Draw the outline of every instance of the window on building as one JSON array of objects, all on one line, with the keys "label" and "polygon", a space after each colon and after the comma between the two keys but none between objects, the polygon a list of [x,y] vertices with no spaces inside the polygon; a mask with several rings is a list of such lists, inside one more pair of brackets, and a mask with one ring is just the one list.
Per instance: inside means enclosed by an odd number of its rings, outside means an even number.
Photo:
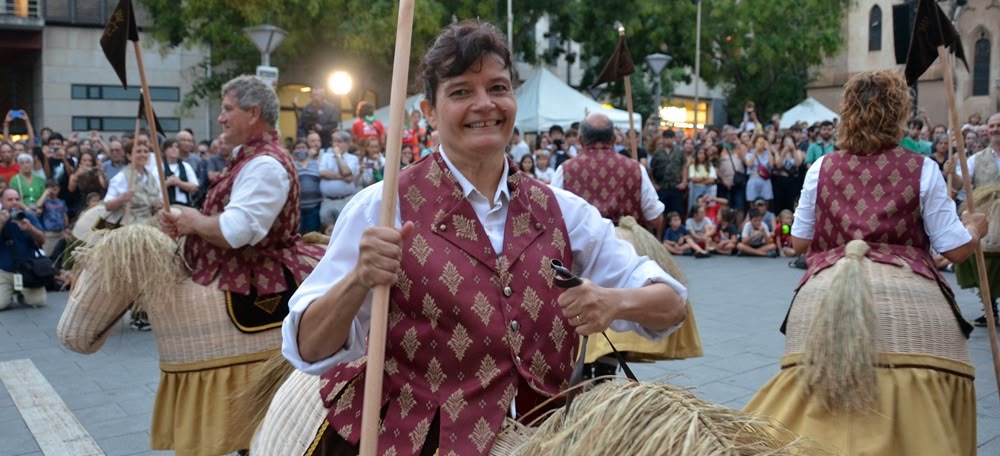
[{"label": "window on building", "polygon": [[[96,116],[72,116],[72,127],[73,131],[85,131],[92,130],[114,132],[122,132],[133,131],[135,128],[135,117]],[[162,127],[168,132],[178,132],[180,129],[180,119],[175,117],[158,117]],[[142,127],[147,127],[145,120],[142,120]]]},{"label": "window on building", "polygon": [[989,95],[990,69],[990,58],[991,44],[984,32],[976,42],[974,47],[973,76],[973,84],[972,95],[975,96]]},{"label": "window on building", "polygon": [[[118,4],[118,0],[48,0],[38,3],[44,3],[44,16],[47,24],[104,26],[112,12]],[[140,29],[149,24],[148,16],[140,3],[132,2],[137,24]]]},{"label": "window on building", "polygon": [[[130,86],[124,89],[120,86],[116,85],[97,85],[73,84],[71,87],[71,99],[111,100],[129,100],[138,101],[140,96],[140,86]],[[149,87],[151,101],[180,102],[180,89],[176,87]]]},{"label": "window on building", "polygon": [[869,38],[868,51],[880,51],[882,48],[882,10],[877,4],[870,9],[869,24]]}]

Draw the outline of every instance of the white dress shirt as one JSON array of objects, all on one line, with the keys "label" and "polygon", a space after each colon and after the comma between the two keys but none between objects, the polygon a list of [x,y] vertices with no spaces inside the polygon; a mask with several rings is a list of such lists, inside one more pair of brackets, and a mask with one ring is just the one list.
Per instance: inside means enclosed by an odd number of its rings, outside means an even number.
[{"label": "white dress shirt", "polygon": [[[245,165],[235,179],[228,203],[219,217],[220,228],[223,236],[233,249],[249,245],[256,245],[266,236],[278,215],[287,201],[290,188],[290,180],[289,175],[277,159],[266,155],[253,158]],[[238,155],[241,145],[233,150],[233,158]]]},{"label": "white dress shirt", "polygon": [[[920,181],[920,208],[925,231],[929,238],[933,249],[938,252],[946,252],[959,247],[971,241],[971,236],[958,217],[955,203],[948,196],[946,183],[936,163],[928,157],[923,157]],[[791,231],[792,236],[804,239],[812,239],[814,232],[816,198],[821,162],[826,157],[821,157],[807,171]]]},{"label": "white dress shirt", "polygon": [[[183,161],[180,160],[176,163],[172,164],[168,164],[170,171],[180,179],[179,165],[184,166],[185,172],[187,177],[187,181],[195,185],[201,185],[194,170],[191,165]],[[177,187],[176,202],[190,205],[190,201],[186,193]],[[170,192],[171,188],[168,187],[167,191]]]},{"label": "white dress shirt", "polygon": [[[341,198],[353,195],[357,190],[356,182],[349,182],[342,179],[324,179],[320,180],[320,188],[321,192],[325,198]],[[331,148],[327,148],[320,156],[319,167],[319,171],[330,170],[339,174],[339,165],[335,156]],[[342,157],[355,179],[358,179],[360,174],[360,160],[355,154],[344,152]]]},{"label": "white dress shirt", "polygon": [[[381,201],[383,183],[379,182],[362,190],[347,204],[336,225],[325,255],[309,277],[301,284],[289,302],[290,312],[283,323],[283,355],[299,370],[319,376],[335,365],[353,361],[365,354],[365,341],[370,327],[372,291],[368,294],[353,322],[345,346],[330,357],[314,363],[303,361],[298,349],[298,329],[301,318],[308,306],[346,276],[356,265],[359,256],[358,247],[365,228],[377,225]],[[603,287],[614,288],[640,287],[653,283],[667,283],[686,301],[687,289],[666,273],[651,259],[637,256],[631,245],[617,238],[611,223],[600,216],[596,209],[577,196],[560,189],[552,189],[561,210],[573,250],[573,271]],[[501,179],[496,194],[489,199],[478,192],[442,153],[449,169],[453,172],[497,253],[502,252],[505,223],[510,203],[510,194],[505,177]],[[665,337],[678,328],[680,324],[664,330],[651,330],[631,321],[613,321],[610,328],[617,331],[635,331],[647,338],[658,339]],[[401,226],[400,214],[397,206],[394,225]],[[505,161],[503,177],[507,175],[507,166]]]},{"label": "white dress shirt", "polygon": [[[639,164],[641,171],[641,207],[645,220],[649,221],[654,219],[664,212],[666,206],[660,201],[646,169],[643,165]],[[564,183],[563,168],[560,167],[555,170],[551,180],[551,187],[563,188]]]}]

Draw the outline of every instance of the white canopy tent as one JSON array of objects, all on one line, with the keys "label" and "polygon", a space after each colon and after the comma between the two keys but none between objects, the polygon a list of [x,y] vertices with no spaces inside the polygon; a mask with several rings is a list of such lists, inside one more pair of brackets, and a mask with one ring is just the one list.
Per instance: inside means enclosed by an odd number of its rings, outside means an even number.
[{"label": "white canopy tent", "polygon": [[[574,122],[582,121],[587,113],[599,112],[608,116],[615,125],[626,131],[629,127],[628,113],[624,110],[606,108],[598,102],[572,88],[547,69],[543,68],[534,68],[526,80],[516,91],[518,110],[516,126],[522,133],[529,132],[547,131],[550,126],[557,125],[567,128]],[[634,116],[634,123],[637,130],[642,130],[642,117],[637,112]]]},{"label": "white canopy tent", "polygon": [[816,122],[821,122],[827,120],[832,121],[835,119],[840,119],[839,115],[819,102],[814,98],[810,97],[782,114],[780,126],[781,129],[789,128],[798,122],[805,122],[811,125]]}]

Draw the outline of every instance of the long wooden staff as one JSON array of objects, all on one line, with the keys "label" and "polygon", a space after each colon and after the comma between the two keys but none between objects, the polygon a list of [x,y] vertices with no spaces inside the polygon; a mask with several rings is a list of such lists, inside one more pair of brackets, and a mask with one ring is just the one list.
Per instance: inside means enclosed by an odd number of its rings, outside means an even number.
[{"label": "long wooden staff", "polygon": [[[959,162],[962,170],[963,184],[966,196],[967,211],[972,214],[975,210],[975,205],[965,150],[964,138],[960,131],[959,119],[956,107],[952,70],[947,49],[943,46],[938,46],[938,54],[943,66],[944,80],[952,130],[956,137],[956,141],[959,153],[954,154],[959,157]],[[981,245],[976,246],[975,255],[978,272],[980,293],[987,322],[987,327],[998,390],[1000,394],[1000,348],[996,328],[996,318],[993,311],[984,254]]]},{"label": "long wooden staff", "polygon": [[144,99],[145,106],[145,114],[150,134],[150,141],[153,147],[157,161],[155,168],[157,169],[163,205],[163,210],[170,211],[170,205],[166,187],[163,168],[165,163],[160,147],[156,127],[156,123],[150,98],[148,85],[143,62],[141,47],[138,41],[133,41],[136,57],[138,69],[141,81],[142,91],[141,95]]},{"label": "long wooden staff", "polygon": [[[394,227],[398,190],[398,181],[405,101],[408,76],[414,5],[414,0],[400,0],[390,98],[390,116],[382,199],[379,221],[381,227]],[[373,295],[369,337],[361,429],[360,456],[374,456],[377,450],[387,327],[388,308],[390,288],[387,284],[375,288]]]},{"label": "long wooden staff", "polygon": [[[630,79],[630,75],[624,75],[625,97],[629,120],[629,140],[631,155],[632,159],[638,161],[636,133],[634,126],[634,115],[631,84]],[[625,35],[625,28],[621,25],[618,29],[619,35],[621,37]],[[660,103],[658,99],[656,103]]]}]

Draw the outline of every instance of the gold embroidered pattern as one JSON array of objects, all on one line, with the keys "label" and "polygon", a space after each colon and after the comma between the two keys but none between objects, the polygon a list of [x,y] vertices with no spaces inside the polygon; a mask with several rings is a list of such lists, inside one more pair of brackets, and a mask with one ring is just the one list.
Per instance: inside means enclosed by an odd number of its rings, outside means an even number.
[{"label": "gold embroidered pattern", "polygon": [[401,269],[397,274],[397,281],[395,285],[400,291],[403,295],[404,299],[409,300],[412,282],[405,273],[405,271]]},{"label": "gold embroidered pattern", "polygon": [[404,418],[408,415],[411,409],[415,406],[416,402],[413,393],[412,387],[409,383],[405,383],[400,389],[399,396],[397,401],[399,405],[401,417]]},{"label": "gold embroidered pattern", "polygon": [[532,360],[529,372],[539,380],[543,379],[551,369],[551,368],[546,361],[544,356],[540,351],[536,351],[532,357]]},{"label": "gold embroidered pattern", "polygon": [[517,237],[531,233],[530,226],[530,220],[531,214],[526,212],[513,217],[512,223],[513,229],[512,233],[514,237]]},{"label": "gold embroidered pattern", "polygon": [[411,452],[416,455],[422,447],[430,426],[429,419],[425,418],[419,422],[412,431],[408,434],[410,438],[412,447],[411,448]]},{"label": "gold embroidered pattern", "polygon": [[486,355],[481,362],[479,369],[476,374],[476,376],[480,381],[482,388],[486,388],[491,382],[500,372],[493,357],[489,355]]},{"label": "gold embroidered pattern", "polygon": [[516,389],[513,384],[508,384],[505,388],[504,392],[500,400],[498,401],[497,406],[502,410],[507,410],[514,399],[516,394]]},{"label": "gold embroidered pattern", "polygon": [[902,179],[902,178],[898,170],[893,170],[893,171],[888,177],[889,182],[891,183],[893,187],[897,186]]},{"label": "gold embroidered pattern", "polygon": [[832,178],[833,183],[839,186],[840,182],[844,179],[844,176],[840,170],[839,169],[834,172],[834,174]]},{"label": "gold embroidered pattern", "polygon": [[907,186],[901,193],[905,201],[905,202],[909,203],[915,197],[915,193],[912,186]]},{"label": "gold embroidered pattern", "polygon": [[852,199],[854,194],[855,194],[855,190],[852,184],[849,184],[844,188],[843,193],[848,199]]},{"label": "gold embroidered pattern", "polygon": [[282,296],[280,295],[271,295],[273,296],[263,298],[259,297],[254,301],[254,305],[262,310],[272,315],[280,303]]},{"label": "gold embroidered pattern", "polygon": [[480,417],[476,423],[473,432],[469,437],[476,447],[479,452],[483,452],[490,444],[493,440],[494,434],[490,429],[489,423],[484,418]]},{"label": "gold embroidered pattern", "polygon": [[862,215],[868,208],[868,206],[864,199],[860,199],[857,203],[855,207],[855,209],[858,214],[858,215]]},{"label": "gold embroidered pattern", "polygon": [[406,193],[405,198],[415,212],[419,212],[421,206],[427,201],[426,199],[417,188],[416,186],[410,186]]},{"label": "gold embroidered pattern", "polygon": [[556,351],[561,351],[564,343],[568,334],[564,326],[560,316],[556,316],[553,320],[552,328],[548,335],[555,345]]},{"label": "gold embroidered pattern", "polygon": [[921,167],[920,166],[915,157],[911,157],[906,163],[906,166],[912,174],[917,168]]},{"label": "gold embroidered pattern", "polygon": [[530,200],[542,208],[547,210],[548,200],[549,196],[540,188],[532,185],[530,192]]},{"label": "gold embroidered pattern", "polygon": [[873,176],[872,175],[870,171],[871,170],[866,169],[864,170],[863,170],[859,177],[859,179],[863,186],[867,186],[869,181],[871,180]]},{"label": "gold embroidered pattern", "polygon": [[885,192],[881,184],[876,184],[876,185],[871,193],[877,203],[879,201],[885,196]]},{"label": "gold embroidered pattern", "polygon": [[561,254],[565,254],[566,243],[562,229],[556,229],[551,232],[553,237],[552,242],[552,247],[558,250]]},{"label": "gold embroidered pattern", "polygon": [[537,293],[531,287],[527,287],[524,292],[524,297],[521,306],[529,315],[533,322],[536,322],[543,304]]},{"label": "gold embroidered pattern", "polygon": [[391,375],[396,375],[399,371],[398,366],[398,362],[393,358],[387,358],[384,364],[384,368],[385,372]]},{"label": "gold embroidered pattern", "polygon": [[890,217],[894,215],[898,210],[895,201],[890,200],[886,205],[885,208],[885,213]]},{"label": "gold embroidered pattern", "polygon": [[437,162],[433,161],[430,165],[430,168],[427,175],[429,181],[436,187],[440,187],[443,174],[442,170]]},{"label": "gold embroidered pattern", "polygon": [[478,237],[476,229],[476,221],[461,215],[456,214],[452,216],[452,223],[458,237],[467,239],[473,241],[478,241]]},{"label": "gold embroidered pattern", "polygon": [[461,361],[464,357],[465,352],[472,343],[472,341],[465,327],[461,324],[457,324],[447,345],[451,348],[458,360]]},{"label": "gold embroidered pattern", "polygon": [[442,406],[442,408],[447,414],[452,423],[456,422],[461,412],[467,405],[467,403],[461,389],[454,391]]},{"label": "gold embroidered pattern", "polygon": [[417,260],[421,266],[426,266],[427,260],[434,250],[429,245],[424,237],[420,234],[416,234],[410,247],[409,251]]},{"label": "gold embroidered pattern", "polygon": [[345,410],[351,408],[354,396],[356,391],[354,383],[351,383],[345,388],[343,393],[340,398],[337,402],[335,409],[335,415],[339,415]]},{"label": "gold embroidered pattern", "polygon": [[878,227],[880,222],[876,214],[871,214],[871,215],[868,220],[868,226],[870,231],[875,231]]},{"label": "gold embroidered pattern", "polygon": [[429,361],[427,373],[425,374],[425,378],[428,382],[431,392],[435,393],[439,390],[441,385],[447,377],[443,370],[439,361],[434,357]]},{"label": "gold embroidered pattern", "polygon": [[436,329],[439,317],[442,315],[441,309],[437,306],[435,301],[430,294],[426,294],[424,298],[423,297],[422,313],[430,322],[432,329]]},{"label": "gold embroidered pattern", "polygon": [[339,434],[343,436],[350,435],[353,429],[353,425],[351,424],[347,424],[342,427],[338,430],[338,434]]},{"label": "gold embroidered pattern", "polygon": [[392,303],[390,309],[387,322],[389,329],[393,329],[402,321],[404,317],[398,306]]},{"label": "gold embroidered pattern", "polygon": [[[541,260],[541,265],[540,269],[538,273],[545,281],[549,289],[553,288],[555,275],[555,270],[551,268],[551,260],[548,256],[543,256]],[[560,230],[555,230],[556,233]],[[525,277],[526,280],[529,277]]]},{"label": "gold embroidered pattern", "polygon": [[328,404],[332,402],[341,391],[348,381],[344,380],[346,381],[341,381],[335,384],[328,394],[324,399],[324,402]]},{"label": "gold embroidered pattern", "polygon": [[461,283],[464,279],[459,272],[455,265],[449,261],[445,264],[443,272],[439,279],[443,283],[446,285],[450,293],[454,296],[457,294],[458,288]]},{"label": "gold embroidered pattern", "polygon": [[417,338],[417,333],[415,328],[410,327],[404,334],[401,344],[402,347],[406,353],[409,360],[413,361],[416,351],[421,345],[420,341]]},{"label": "gold embroidered pattern", "polygon": [[885,168],[889,163],[889,162],[885,154],[881,154],[875,163],[877,167],[881,170]]},{"label": "gold embroidered pattern", "polygon": [[492,305],[489,302],[487,297],[481,292],[478,292],[474,298],[474,303],[472,307],[473,312],[482,320],[484,326],[488,325],[492,314],[494,310]]}]

